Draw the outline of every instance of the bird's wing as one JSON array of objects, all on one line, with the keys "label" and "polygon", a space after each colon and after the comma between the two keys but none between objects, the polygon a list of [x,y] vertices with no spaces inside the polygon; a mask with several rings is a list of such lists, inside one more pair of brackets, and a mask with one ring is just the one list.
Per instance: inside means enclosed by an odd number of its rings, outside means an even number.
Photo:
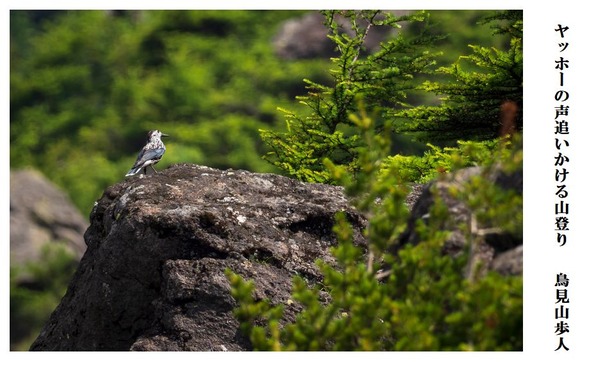
[{"label": "bird's wing", "polygon": [[155,149],[142,149],[139,154],[137,159],[132,169],[134,169],[143,166],[147,161],[152,160],[159,160],[163,155],[165,151],[165,148],[157,148]]}]

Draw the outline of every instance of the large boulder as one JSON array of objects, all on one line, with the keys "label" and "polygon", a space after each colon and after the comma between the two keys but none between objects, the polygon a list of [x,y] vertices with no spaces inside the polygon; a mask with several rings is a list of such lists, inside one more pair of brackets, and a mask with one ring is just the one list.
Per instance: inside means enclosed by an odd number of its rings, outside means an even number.
[{"label": "large boulder", "polygon": [[[336,240],[332,230],[336,213],[344,211],[355,227],[355,240],[358,245],[366,245],[360,233],[367,222],[349,205],[342,188],[318,184],[308,184],[273,174],[256,174],[243,171],[224,171],[188,164],[178,164],[151,176],[132,178],[108,188],[90,213],[91,224],[84,236],[88,247],[64,297],[32,346],[31,350],[245,350],[250,347],[247,340],[238,333],[239,324],[232,313],[235,303],[224,271],[227,267],[245,278],[255,280],[257,298],[268,298],[275,303],[289,303],[292,275],[301,275],[313,283],[321,279],[314,260],[334,261],[329,250]],[[288,318],[297,310],[289,305]]]},{"label": "large boulder", "polygon": [[[336,212],[344,212],[354,228],[354,243],[367,249],[362,233],[368,221],[349,204],[342,188],[321,184],[307,184],[277,175],[228,170],[224,171],[188,164],[178,164],[153,175],[128,179],[107,189],[92,211],[85,237],[88,248],[64,297],[32,346],[31,350],[247,350],[251,347],[246,337],[240,334],[238,322],[232,314],[235,304],[225,270],[230,269],[245,278],[254,280],[256,297],[286,306],[284,321],[290,321],[300,309],[290,299],[292,277],[299,274],[310,283],[320,283],[321,276],[315,264],[317,257],[333,265],[335,260],[329,250],[336,242],[333,230]],[[415,229],[417,220],[427,220],[435,196],[440,196],[450,211],[446,226],[452,232],[444,250],[451,255],[464,250],[467,245],[472,245],[473,262],[468,265],[464,276],[475,277],[474,269],[483,272],[495,271],[505,275],[520,275],[522,271],[522,239],[486,226],[475,232],[481,239],[471,240],[455,224],[471,222],[472,214],[464,204],[451,196],[450,188],[464,185],[471,177],[482,174],[480,168],[469,168],[426,185],[415,186],[406,201],[412,212],[405,231],[394,250],[404,245],[418,243],[419,237]],[[522,191],[522,172],[510,175],[497,172],[486,176],[501,187]]]},{"label": "large boulder", "polygon": [[50,182],[40,173],[34,170],[26,169],[11,172],[10,179],[10,258],[11,264],[23,264],[30,261],[36,261],[41,258],[44,247],[51,243],[60,244],[79,261],[86,248],[83,235],[88,224],[81,214],[74,206],[66,194]]}]

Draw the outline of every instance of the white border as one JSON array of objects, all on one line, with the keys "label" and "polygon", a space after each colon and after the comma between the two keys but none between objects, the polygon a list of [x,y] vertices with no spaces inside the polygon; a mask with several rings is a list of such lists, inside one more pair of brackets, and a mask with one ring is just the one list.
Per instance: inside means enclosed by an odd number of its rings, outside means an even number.
[{"label": "white border", "polygon": [[[597,282],[600,275],[595,225],[599,216],[595,180],[600,165],[594,161],[598,154],[598,125],[595,93],[598,90],[598,74],[593,56],[597,50],[597,17],[586,1],[296,1],[275,4],[273,2],[253,2],[250,7],[240,2],[52,1],[51,9],[320,9],[320,8],[380,8],[380,9],[525,9],[525,351],[516,353],[8,353],[8,186],[2,191],[2,221],[7,224],[0,246],[6,252],[1,282],[2,299],[2,363],[0,382],[3,388],[13,380],[26,388],[174,388],[185,385],[197,388],[377,388],[388,383],[397,388],[418,386],[419,390],[443,386],[446,388],[484,389],[572,387],[583,389],[598,383],[593,357],[600,348]],[[567,250],[557,248],[553,243],[553,95],[556,89],[556,74],[553,69],[557,38],[552,32],[556,22],[569,25],[571,67],[566,86],[573,92],[571,177],[569,179],[573,214]],[[571,280],[571,332],[567,339],[572,351],[556,354],[552,350],[557,338],[552,334],[555,272],[567,272]],[[40,1],[6,1],[7,7],[2,15],[2,51],[8,53],[9,9],[43,9],[50,5]],[[3,93],[4,123],[9,128],[8,55],[3,56]],[[1,153],[6,163],[1,166],[4,183],[8,183],[9,131],[4,132]]]}]

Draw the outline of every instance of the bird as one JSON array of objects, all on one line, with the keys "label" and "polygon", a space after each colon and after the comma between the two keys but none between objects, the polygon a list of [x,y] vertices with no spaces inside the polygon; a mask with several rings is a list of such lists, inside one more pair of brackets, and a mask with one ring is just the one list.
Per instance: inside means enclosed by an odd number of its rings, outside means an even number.
[{"label": "bird", "polygon": [[147,135],[147,142],[146,144],[139,153],[135,163],[128,173],[124,176],[132,176],[142,172],[142,174],[146,174],[146,169],[151,166],[155,173],[157,172],[153,165],[159,162],[167,149],[161,139],[162,136],[168,137],[169,136],[158,130],[150,130]]}]

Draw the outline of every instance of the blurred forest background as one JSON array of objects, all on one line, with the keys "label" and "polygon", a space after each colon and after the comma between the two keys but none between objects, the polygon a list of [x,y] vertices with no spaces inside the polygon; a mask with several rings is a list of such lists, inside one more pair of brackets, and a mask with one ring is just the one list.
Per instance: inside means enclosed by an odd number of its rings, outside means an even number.
[{"label": "blurred forest background", "polygon": [[[89,213],[95,201],[106,187],[122,180],[144,142],[148,130],[157,128],[171,135],[167,142],[168,151],[158,168],[179,162],[197,163],[217,168],[237,168],[260,172],[272,172],[276,168],[260,157],[267,151],[257,129],[285,130],[285,119],[276,108],[299,110],[295,96],[305,95],[305,79],[324,84],[331,83],[329,52],[322,58],[283,58],[277,55],[274,39],[286,20],[302,16],[305,11],[148,11],[103,12],[99,11],[12,11],[11,16],[11,108],[10,159],[12,169],[33,166],[67,192],[84,216]],[[442,11],[432,13],[432,21],[446,38],[437,43],[444,54],[435,60],[440,66],[452,64],[461,54],[469,54],[468,44],[507,47],[506,37],[492,34],[489,27],[478,24],[485,11]]]},{"label": "blurred forest background", "polygon": [[[10,20],[10,155],[11,169],[34,168],[67,193],[80,212],[86,217],[105,188],[124,179],[145,139],[148,129],[158,129],[172,136],[165,140],[168,150],[156,169],[163,169],[174,163],[185,162],[220,168],[244,169],[255,172],[274,172],[311,180],[306,176],[296,174],[272,158],[279,138],[288,131],[289,111],[299,116],[311,115],[311,105],[298,103],[297,96],[307,95],[307,81],[326,87],[336,84],[331,57],[339,56],[323,33],[314,51],[302,46],[310,37],[310,31],[299,31],[297,36],[285,37],[296,23],[316,13],[309,11],[232,11],[11,11]],[[402,33],[409,39],[418,39],[425,29],[436,38],[426,42],[431,59],[423,69],[411,75],[405,98],[406,108],[440,104],[443,92],[415,88],[422,83],[448,79],[448,74],[432,71],[440,67],[452,67],[461,57],[473,54],[471,45],[509,50],[512,38],[481,23],[493,11],[431,11],[427,20],[402,24]],[[62,295],[73,269],[72,258],[54,250],[34,270],[14,267],[11,271],[11,349],[26,349]],[[456,146],[456,140],[473,137],[428,137],[425,129],[408,129],[413,132],[392,134],[392,149],[395,154],[422,156],[430,147]],[[23,272],[39,280],[36,291],[18,285],[19,277]],[[396,32],[396,28],[381,32],[380,40],[384,42]],[[374,42],[370,50],[377,51],[380,42]]]}]

